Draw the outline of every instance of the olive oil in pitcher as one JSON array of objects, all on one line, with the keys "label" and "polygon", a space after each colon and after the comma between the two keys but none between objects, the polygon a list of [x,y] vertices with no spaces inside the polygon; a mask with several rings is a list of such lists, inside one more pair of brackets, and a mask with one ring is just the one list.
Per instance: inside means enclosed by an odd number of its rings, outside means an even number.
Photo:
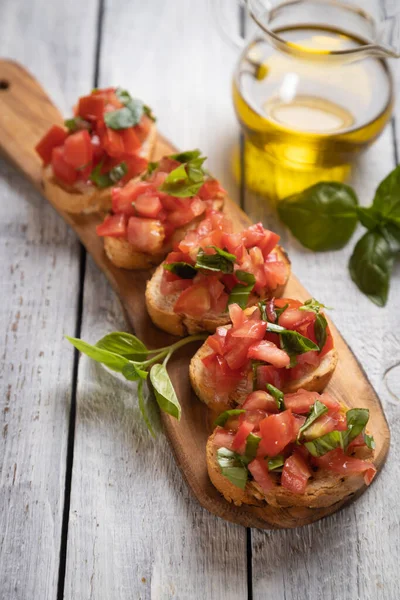
[{"label": "olive oil in pitcher", "polygon": [[[243,52],[234,76],[233,89],[234,106],[246,136],[245,152],[246,184],[250,189],[274,199],[278,199],[299,191],[321,180],[343,180],[349,174],[351,160],[376,138],[390,117],[393,98],[391,75],[386,64],[382,59],[371,57],[356,61],[351,61],[351,49],[359,47],[364,43],[337,30],[305,25],[277,31],[279,37],[295,50],[293,54],[279,51],[262,38],[255,39]],[[326,55],[343,50],[346,59],[324,60]],[[307,51],[307,58],[294,56],[296,47]]]}]

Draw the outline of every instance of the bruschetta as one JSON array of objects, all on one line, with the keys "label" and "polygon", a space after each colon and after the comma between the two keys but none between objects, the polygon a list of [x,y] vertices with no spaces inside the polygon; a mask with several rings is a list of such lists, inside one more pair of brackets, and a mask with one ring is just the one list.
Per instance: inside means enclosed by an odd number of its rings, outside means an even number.
[{"label": "bruschetta", "polygon": [[229,306],[229,313],[232,325],[218,327],[215,333],[207,339],[191,360],[190,367],[191,384],[200,400],[217,412],[242,405],[248,394],[255,389],[265,390],[266,384],[271,384],[287,393],[303,388],[310,391],[323,391],[333,373],[337,363],[337,353],[329,326],[323,311],[323,306],[313,299],[302,303],[296,300],[281,298],[261,302],[255,307],[243,310],[236,304]]},{"label": "bruschetta", "polygon": [[97,228],[97,235],[104,237],[104,245],[107,256],[116,266],[127,269],[144,269],[160,263],[175,244],[181,240],[189,230],[196,227],[208,209],[221,209],[226,193],[218,181],[207,174],[202,165],[205,159],[198,149],[171,155],[156,163],[150,163],[146,173],[142,177],[130,182],[124,187],[114,188],[112,192],[112,211]]},{"label": "bruschetta", "polygon": [[147,285],[146,292],[146,305],[151,318],[156,325],[171,334],[181,336],[205,331],[214,332],[218,326],[227,324],[230,320],[228,309],[230,304],[238,302],[242,308],[254,305],[261,300],[282,294],[290,273],[290,263],[283,249],[278,246],[279,236],[271,231],[264,229],[261,223],[249,227],[238,233],[233,233],[233,223],[220,212],[210,210],[195,231],[190,231],[157,269]]},{"label": "bruschetta", "polygon": [[64,128],[55,124],[38,143],[35,149],[43,161],[43,169],[42,180],[45,193],[59,209],[72,213],[86,213],[111,209],[111,189],[115,186],[121,186],[146,170],[154,148],[156,136],[155,119],[150,109],[139,100],[131,97],[128,92],[119,88],[109,88],[100,90],[94,90],[87,96],[81,97],[76,105],[74,117],[66,120]]},{"label": "bruschetta", "polygon": [[210,478],[214,485],[228,501],[237,505],[248,504],[259,506],[288,507],[296,506],[314,508],[331,506],[358,490],[364,481],[368,486],[376,472],[373,460],[374,439],[365,432],[370,412],[366,409],[348,408],[340,401],[326,393],[320,394],[300,389],[297,393],[284,394],[273,387],[273,395],[265,391],[256,391],[249,394],[240,409],[230,410],[220,415],[216,422],[217,426],[207,443],[207,465]]}]

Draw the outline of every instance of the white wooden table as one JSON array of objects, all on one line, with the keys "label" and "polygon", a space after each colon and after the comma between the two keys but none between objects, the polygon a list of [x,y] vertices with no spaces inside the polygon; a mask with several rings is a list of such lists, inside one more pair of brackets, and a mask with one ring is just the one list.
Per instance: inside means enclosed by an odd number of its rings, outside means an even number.
[{"label": "white wooden table", "polygon": [[[301,530],[268,532],[244,529],[209,515],[189,494],[162,433],[155,442],[148,436],[139,414],[133,385],[116,384],[112,376],[83,358],[78,360],[62,334],[73,334],[94,341],[107,331],[125,328],[121,310],[109,286],[52,208],[8,165],[0,162],[1,238],[0,282],[1,286],[0,503],[0,600],[125,600],[138,599],[243,600],[316,600],[399,599],[400,513],[400,400],[399,370],[393,369],[384,381],[385,371],[400,361],[400,268],[394,274],[389,303],[385,309],[376,308],[351,284],[346,265],[353,243],[338,253],[313,254],[300,248],[285,232],[261,199],[241,191],[230,175],[231,150],[240,140],[230,98],[230,78],[237,53],[218,36],[207,2],[183,0],[85,0],[2,0],[0,7],[0,54],[20,61],[34,73],[66,115],[77,97],[95,86],[123,85],[154,107],[160,130],[182,149],[200,147],[209,158],[209,167],[251,216],[278,230],[292,259],[294,271],[314,296],[334,307],[333,318],[358,357],[383,402],[392,432],[391,452],[383,473],[361,499],[335,516]],[[395,120],[357,166],[353,179],[362,202],[369,203],[377,183],[396,164]]]}]

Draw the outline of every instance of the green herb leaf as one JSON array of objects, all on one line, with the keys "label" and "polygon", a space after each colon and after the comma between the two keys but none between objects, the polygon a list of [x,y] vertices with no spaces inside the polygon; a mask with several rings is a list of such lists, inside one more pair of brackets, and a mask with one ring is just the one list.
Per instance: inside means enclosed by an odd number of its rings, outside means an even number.
[{"label": "green herb leaf", "polygon": [[379,306],[383,306],[386,304],[388,295],[390,278],[394,260],[394,256],[390,246],[386,238],[378,231],[368,231],[357,243],[349,262],[349,268],[351,277],[361,291],[373,302]]},{"label": "green herb leaf", "polygon": [[163,268],[168,271],[169,271],[183,279],[193,279],[197,275],[197,271],[195,267],[189,263],[183,262],[177,262],[173,263],[163,263]]},{"label": "green herb leaf", "polygon": [[170,155],[170,158],[176,160],[181,163],[186,163],[199,158],[201,155],[201,151],[198,149],[197,149],[190,151],[186,151]]},{"label": "green herb leaf", "polygon": [[281,347],[291,357],[290,367],[296,366],[296,356],[310,351],[318,351],[320,350],[319,346],[309,339],[295,331],[288,330],[279,325],[268,322],[267,327],[267,331],[278,333],[280,337]]},{"label": "green herb leaf", "polygon": [[342,432],[335,430],[320,437],[310,441],[305,442],[305,446],[312,455],[312,456],[317,457],[322,456],[328,452],[339,447],[342,447],[343,441]]},{"label": "green herb leaf", "polygon": [[280,217],[303,246],[315,251],[337,250],[343,247],[348,241],[354,232],[357,222],[357,209],[358,201],[354,191],[347,185],[337,182],[321,182],[299,193],[284,199],[278,203],[278,212]]},{"label": "green herb leaf", "polygon": [[144,344],[135,336],[131,334],[123,332],[114,332],[106,335],[96,343],[96,347],[101,348],[110,352],[118,354],[130,360],[136,361],[145,360],[148,354],[148,350]]},{"label": "green herb leaf", "polygon": [[246,440],[245,454],[248,463],[252,461],[256,457],[259,444],[262,438],[250,432]]},{"label": "green herb leaf", "polygon": [[375,450],[375,442],[373,436],[371,436],[367,434],[364,433],[364,440],[368,448],[373,450],[374,448]]},{"label": "green herb leaf", "polygon": [[152,110],[148,105],[144,104],[143,106],[143,110],[144,114],[154,122],[158,121],[157,120]]},{"label": "green herb leaf", "polygon": [[139,364],[130,363],[125,365],[122,370],[122,374],[127,380],[132,381],[136,381],[140,379],[146,380],[148,376],[148,372],[140,368]]},{"label": "green herb leaf", "polygon": [[297,437],[299,441],[303,434],[319,417],[328,412],[328,408],[324,404],[317,400],[312,407],[308,416],[305,422],[300,428]]},{"label": "green herb leaf", "polygon": [[220,414],[214,422],[214,425],[223,427],[227,421],[231,416],[236,416],[245,413],[246,411],[242,409],[232,409],[230,410],[225,411],[221,414]]},{"label": "green herb leaf", "polygon": [[371,206],[369,207],[365,207],[357,206],[357,212],[359,220],[362,225],[369,230],[373,230],[380,224],[381,220],[381,216],[379,212]]},{"label": "green herb leaf", "polygon": [[149,162],[147,166],[147,170],[146,173],[147,175],[151,175],[157,168],[159,164],[158,162]]},{"label": "green herb leaf", "polygon": [[268,469],[269,471],[273,471],[279,469],[280,469],[284,466],[285,460],[284,456],[282,455],[278,455],[274,457],[269,459],[268,460]]},{"label": "green herb leaf", "polygon": [[324,347],[327,339],[327,328],[328,324],[326,318],[322,313],[317,313],[314,324],[314,332],[317,343],[321,352]]},{"label": "green herb leaf", "polygon": [[398,165],[379,185],[376,191],[372,206],[373,210],[380,215],[381,220],[389,221],[400,227],[400,165]]},{"label": "green herb leaf", "polygon": [[369,418],[369,409],[354,408],[347,411],[346,416],[347,426],[347,430],[343,434],[343,444],[345,449],[347,449],[348,445],[361,433],[363,432],[368,422]]},{"label": "green herb leaf", "polygon": [[154,389],[156,400],[161,410],[174,417],[178,420],[180,420],[181,412],[181,407],[166,368],[163,364],[154,364],[150,370],[150,380]]},{"label": "green herb leaf", "polygon": [[81,339],[65,336],[68,341],[83,354],[96,361],[103,364],[112,370],[118,372],[122,372],[123,368],[129,363],[128,359],[120,355],[89,344]]},{"label": "green herb leaf", "polygon": [[267,391],[271,394],[275,400],[277,404],[279,410],[281,411],[285,409],[284,404],[284,396],[283,392],[271,384],[267,383],[266,386]]},{"label": "green herb leaf", "polygon": [[139,408],[145,423],[149,431],[153,438],[155,438],[155,433],[151,421],[150,412],[148,409],[150,398],[147,387],[144,387],[144,382],[142,378],[138,384],[137,393],[138,391],[138,402]]},{"label": "green herb leaf", "polygon": [[220,467],[222,475],[226,477],[232,484],[241,489],[244,490],[246,486],[248,478],[248,473],[247,469],[238,459],[237,454],[225,448],[219,448],[217,451],[217,462]]},{"label": "green herb leaf", "polygon": [[[278,307],[274,307],[274,311],[276,315],[276,323],[279,319],[279,318],[282,314],[289,306],[289,304],[285,304],[284,306],[280,308]],[[267,320],[266,318],[265,320]]]},{"label": "green herb leaf", "polygon": [[221,272],[225,274],[232,274],[234,269],[234,264],[236,261],[236,256],[225,251],[217,247],[213,246],[217,254],[207,254],[201,247],[199,250],[197,256],[195,265],[196,269],[201,269],[216,272]]},{"label": "green herb leaf", "polygon": [[90,130],[91,128],[91,124],[87,121],[78,116],[68,119],[67,118],[64,122],[65,127],[69,130],[69,133],[73,133],[82,130]]},{"label": "green herb leaf", "polygon": [[121,103],[125,105],[129,103],[129,102],[132,98],[129,92],[128,91],[118,87],[115,91],[115,93],[118,99]]},{"label": "green herb leaf", "polygon": [[89,177],[90,180],[100,189],[109,187],[118,182],[128,171],[127,166],[125,162],[121,162],[121,163],[112,168],[109,172],[105,173],[101,173],[102,167],[102,163],[99,163],[92,171]]},{"label": "green herb leaf", "polygon": [[252,290],[253,290],[255,283],[255,276],[251,273],[246,272],[238,269],[235,273],[236,277],[241,281],[248,285],[243,285],[239,284],[235,285],[231,291],[228,301],[228,305],[236,303],[243,309],[247,306],[248,300]]},{"label": "green herb leaf", "polygon": [[[127,101],[125,96],[124,101],[120,100],[126,105],[123,108],[104,113],[104,119],[106,126],[112,129],[117,130],[125,129],[137,125],[140,121],[144,112],[144,106],[141,100],[133,98],[128,99]],[[124,94],[128,94],[127,92],[123,92]]]},{"label": "green herb leaf", "polygon": [[330,307],[327,307],[323,304],[319,302],[315,299],[313,298],[309,298],[311,299],[306,300],[303,305],[299,307],[299,310],[302,311],[319,313],[321,309],[325,309]]},{"label": "green herb leaf", "polygon": [[198,150],[189,152],[171,155],[171,158],[178,160],[184,158],[188,159],[171,172],[169,174],[160,188],[160,190],[176,197],[190,197],[196,195],[204,182],[205,172],[202,166],[206,158],[201,156]]},{"label": "green herb leaf", "polygon": [[385,238],[389,246],[391,251],[394,256],[400,253],[400,227],[399,227],[393,223],[387,222],[386,224],[379,227],[379,230],[384,238]]}]

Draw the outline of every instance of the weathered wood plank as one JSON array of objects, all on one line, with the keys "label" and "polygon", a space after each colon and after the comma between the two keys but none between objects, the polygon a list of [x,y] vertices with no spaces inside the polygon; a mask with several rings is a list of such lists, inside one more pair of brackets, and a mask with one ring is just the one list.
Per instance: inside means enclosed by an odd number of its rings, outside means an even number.
[{"label": "weathered wood plank", "polygon": [[[211,516],[192,499],[176,467],[165,437],[160,433],[154,442],[146,432],[137,408],[135,387],[120,382],[85,359],[80,359],[78,404],[72,486],[65,596],[67,600],[94,598],[195,598],[199,600],[213,598],[230,600],[246,598],[247,589],[245,529],[231,525]],[[123,85],[150,104],[159,118],[159,128],[182,148],[199,147],[210,157],[209,169],[218,174],[225,174],[224,184],[231,185],[227,169],[229,159],[223,149],[226,137],[234,122],[228,91],[234,53],[220,39],[210,20],[207,3],[188,3],[183,0],[167,4],[159,0],[150,4],[121,1],[106,5],[101,54],[100,85]],[[105,282],[89,261],[85,290],[82,338],[95,340],[107,331],[126,327],[119,306]]]},{"label": "weathered wood plank", "polygon": [[[246,197],[246,209],[255,218],[260,219],[282,234],[283,243],[291,258],[294,272],[315,297],[333,307],[332,318],[360,361],[383,402],[392,432],[391,452],[384,470],[370,490],[352,506],[321,522],[298,531],[265,533],[252,531],[254,599],[265,599],[267,592],[273,597],[300,600],[305,597],[314,600],[323,597],[327,599],[378,598],[391,599],[397,597],[396,549],[400,518],[397,502],[399,492],[400,470],[396,457],[399,451],[398,403],[388,392],[382,378],[386,369],[400,361],[400,339],[398,335],[398,305],[400,297],[400,283],[399,270],[394,274],[389,302],[385,309],[378,308],[360,293],[349,277],[347,263],[356,241],[363,233],[361,226],[347,247],[337,252],[315,254],[302,248],[285,230],[263,199],[249,193]],[[352,181],[363,204],[369,204],[378,183],[394,166],[393,138],[389,125],[381,138],[360,160],[353,173]],[[396,377],[394,370],[391,375],[394,381]]]},{"label": "weathered wood plank", "polygon": [[[79,251],[75,237],[47,203],[10,167],[2,162],[0,168],[1,237],[0,266],[1,295],[0,324],[3,339],[0,396],[0,597],[12,600],[30,598],[55,599],[57,590],[62,516],[64,497],[66,455],[73,359],[73,352],[62,343],[63,333],[75,329],[77,292],[79,283]],[[25,64],[40,79],[60,105],[69,106],[76,93],[76,80],[80,83],[91,78],[96,1],[81,4],[74,0],[67,4],[33,0],[27,3],[21,1],[2,3],[0,10],[0,52]]]}]

